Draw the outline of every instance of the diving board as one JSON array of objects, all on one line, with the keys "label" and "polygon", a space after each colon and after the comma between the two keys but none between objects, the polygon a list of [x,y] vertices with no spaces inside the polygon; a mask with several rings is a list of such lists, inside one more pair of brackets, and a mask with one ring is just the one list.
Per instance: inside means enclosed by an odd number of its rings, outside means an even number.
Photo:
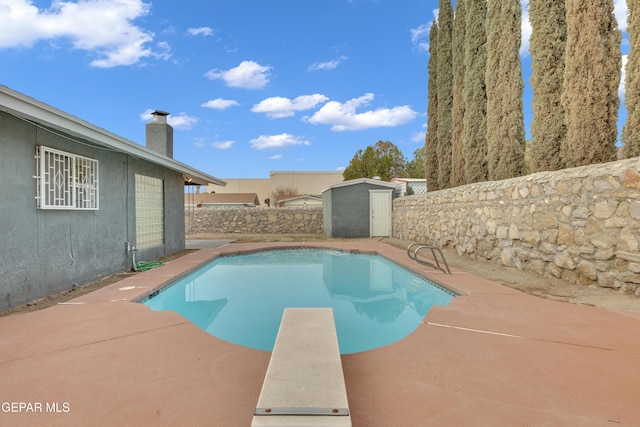
[{"label": "diving board", "polygon": [[337,426],[352,427],[332,308],[285,308],[260,395],[253,418],[252,427],[273,426]]}]

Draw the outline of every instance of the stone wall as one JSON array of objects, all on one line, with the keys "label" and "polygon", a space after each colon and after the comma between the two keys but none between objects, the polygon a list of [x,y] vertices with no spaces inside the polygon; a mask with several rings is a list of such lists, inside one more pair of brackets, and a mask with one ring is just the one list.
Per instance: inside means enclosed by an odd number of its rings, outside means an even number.
[{"label": "stone wall", "polygon": [[186,234],[207,233],[269,234],[322,234],[323,212],[321,207],[291,208],[234,208],[198,208],[185,210]]},{"label": "stone wall", "polygon": [[499,265],[534,271],[542,275],[556,277],[575,284],[596,284],[600,286],[632,291],[640,296],[640,158],[552,172],[544,172],[502,181],[480,183],[418,195],[394,199],[393,207],[393,237],[426,243],[444,247],[454,247],[458,253],[486,259]]}]

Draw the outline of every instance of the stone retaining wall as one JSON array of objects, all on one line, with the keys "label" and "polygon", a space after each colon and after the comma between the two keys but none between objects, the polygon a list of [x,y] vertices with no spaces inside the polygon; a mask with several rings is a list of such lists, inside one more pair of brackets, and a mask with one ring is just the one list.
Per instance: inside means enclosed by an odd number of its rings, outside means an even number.
[{"label": "stone retaining wall", "polygon": [[535,271],[541,275],[557,277],[576,284],[596,284],[600,286],[632,291],[640,296],[640,158],[550,172],[544,172],[507,180],[474,184],[420,195],[398,198],[393,201],[393,237],[426,243],[444,247],[454,247],[458,253],[486,259],[500,265]]},{"label": "stone retaining wall", "polygon": [[228,233],[251,234],[322,234],[323,220],[323,212],[321,207],[292,208],[198,208],[185,210],[186,234],[205,233]]}]

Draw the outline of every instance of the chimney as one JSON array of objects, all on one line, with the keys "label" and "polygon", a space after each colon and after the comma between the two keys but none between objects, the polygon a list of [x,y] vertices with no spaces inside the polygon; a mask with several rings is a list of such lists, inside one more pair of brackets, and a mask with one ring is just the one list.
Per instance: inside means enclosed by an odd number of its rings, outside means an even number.
[{"label": "chimney", "polygon": [[167,120],[168,112],[157,110],[151,113],[153,116],[153,121],[146,125],[146,148],[173,159],[173,128],[168,124]]}]

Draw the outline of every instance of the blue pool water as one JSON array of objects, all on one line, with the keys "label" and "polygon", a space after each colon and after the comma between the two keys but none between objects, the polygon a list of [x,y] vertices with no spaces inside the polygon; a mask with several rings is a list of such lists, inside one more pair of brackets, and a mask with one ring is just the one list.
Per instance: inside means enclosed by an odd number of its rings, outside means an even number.
[{"label": "blue pool water", "polygon": [[329,250],[302,249],[264,251],[242,255],[220,257],[142,303],[154,310],[173,310],[211,334],[221,339],[252,348],[271,351],[273,347],[283,312],[285,307],[333,307],[340,352],[346,354],[368,350],[390,344],[414,332],[432,305],[448,305],[454,295],[388,260],[377,255],[355,254]]}]

